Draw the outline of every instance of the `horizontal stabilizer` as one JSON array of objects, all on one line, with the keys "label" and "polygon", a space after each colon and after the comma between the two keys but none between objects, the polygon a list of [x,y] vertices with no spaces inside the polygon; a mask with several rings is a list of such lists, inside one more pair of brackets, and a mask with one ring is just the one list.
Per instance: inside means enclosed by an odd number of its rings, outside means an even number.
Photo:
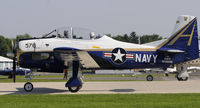
[{"label": "horizontal stabilizer", "polygon": [[168,48],[161,48],[156,51],[164,52],[175,53],[183,53],[185,51],[176,49]]}]

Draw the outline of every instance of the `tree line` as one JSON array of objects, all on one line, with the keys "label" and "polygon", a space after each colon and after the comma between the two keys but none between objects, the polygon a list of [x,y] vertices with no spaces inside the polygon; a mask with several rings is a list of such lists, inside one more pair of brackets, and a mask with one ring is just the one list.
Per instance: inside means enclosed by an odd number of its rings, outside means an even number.
[{"label": "tree line", "polygon": [[32,37],[28,34],[23,34],[25,35],[17,35],[16,38],[5,38],[4,36],[0,35],[0,56],[2,56],[7,57],[7,53],[10,52],[14,51],[13,50],[14,42],[20,39],[26,38],[30,38]]},{"label": "tree line", "polygon": [[112,36],[109,34],[106,35],[113,38],[113,39],[125,42],[133,43],[137,44],[141,43],[139,44],[143,44],[159,40],[164,39],[162,37],[157,34],[148,35],[144,35],[140,36],[135,33],[137,32],[132,32],[128,35],[129,34],[120,35]]},{"label": "tree line", "polygon": [[[129,34],[120,35],[112,36],[109,34],[106,35],[113,38],[113,39],[125,42],[133,43],[138,44],[139,42],[139,37],[140,39],[140,44],[142,44],[155,41],[163,39],[162,38],[162,37],[156,34],[149,35],[145,35],[139,36],[135,33],[137,32],[132,32],[128,35]],[[0,35],[0,56],[2,56],[6,57],[8,52],[12,52],[14,44],[15,41],[21,39],[26,38],[30,38],[32,37],[28,34],[23,34],[25,35],[17,35],[15,39],[13,38],[5,38],[4,36]]]}]

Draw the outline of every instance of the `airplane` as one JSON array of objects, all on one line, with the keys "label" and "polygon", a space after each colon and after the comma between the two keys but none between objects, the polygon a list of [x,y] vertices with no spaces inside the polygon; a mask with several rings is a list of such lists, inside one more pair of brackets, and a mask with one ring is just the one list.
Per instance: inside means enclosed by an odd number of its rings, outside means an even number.
[{"label": "airplane", "polygon": [[[187,72],[187,66],[185,62],[193,60],[199,58],[198,30],[197,27],[197,17],[187,15],[183,15],[179,16],[176,22],[174,31],[172,36],[162,43],[156,46],[157,47],[121,42],[113,39],[105,35],[103,36],[98,36],[98,38],[95,38],[94,33],[90,33],[91,40],[75,39],[72,37],[76,37],[75,32],[71,27],[70,34],[68,30],[61,33],[55,30],[46,35],[41,38],[23,39],[18,41],[15,47],[13,60],[14,62],[17,57],[18,64],[22,67],[27,68],[40,68],[43,66],[50,69],[67,69],[68,67],[72,67],[72,76],[66,83],[65,87],[67,87],[70,92],[78,92],[83,85],[79,77],[80,69],[124,69],[157,68],[166,68],[174,64],[178,65],[177,71],[178,71],[177,79],[182,80],[187,78],[190,76]],[[31,82],[27,82],[24,86],[24,91],[30,92],[33,90],[33,86]],[[15,69],[16,65],[13,61],[14,69]],[[13,77],[13,81],[15,82],[15,77]],[[12,75],[15,76],[15,71]],[[147,78],[152,78],[152,76]]]},{"label": "airplane", "polygon": [[[16,68],[16,75],[25,75],[25,76],[31,73],[30,69],[18,68]],[[8,69],[0,70],[0,75],[4,76],[8,76],[8,78],[12,78],[12,75],[13,69],[7,68]]]},{"label": "airplane", "polygon": [[[6,58],[7,57],[0,56],[0,76],[8,76],[8,78],[12,78],[12,71],[13,73],[12,62],[13,62],[12,59]],[[22,68],[21,67],[17,67],[16,70],[16,75],[27,75],[31,72],[30,69]]]}]

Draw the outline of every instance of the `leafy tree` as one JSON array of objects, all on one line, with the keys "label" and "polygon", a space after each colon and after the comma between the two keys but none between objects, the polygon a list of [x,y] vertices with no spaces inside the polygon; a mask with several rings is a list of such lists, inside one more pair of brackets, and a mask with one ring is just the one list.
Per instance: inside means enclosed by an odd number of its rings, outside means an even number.
[{"label": "leafy tree", "polygon": [[11,52],[12,50],[12,39],[7,38],[5,39],[6,43],[7,47],[8,45],[8,52]]},{"label": "leafy tree", "polygon": [[13,43],[17,38],[17,40],[25,38],[30,38],[32,37],[28,34],[23,34],[25,35],[18,35],[17,34],[16,39],[5,38],[5,37],[0,35],[0,56],[7,56],[7,54],[8,52],[12,52],[13,46],[14,43]]},{"label": "leafy tree", "polygon": [[141,44],[142,44],[155,41],[160,40],[163,38],[159,36],[160,35],[154,34],[152,35],[143,35],[141,38]]},{"label": "leafy tree", "polygon": [[[139,36],[137,36],[136,32],[131,32],[130,35],[124,34],[122,37],[121,35],[113,36],[109,35],[109,37],[112,37],[114,39],[125,42],[134,43],[138,44],[139,42]],[[162,38],[162,37],[156,34],[152,34],[154,35],[146,35],[140,36],[140,38],[141,44],[142,44],[155,41],[163,39]]]},{"label": "leafy tree", "polygon": [[26,33],[27,34],[21,35],[17,35],[16,38],[18,40],[27,38],[31,38],[31,36],[30,35]]},{"label": "leafy tree", "polygon": [[11,48],[9,44],[11,44],[8,42],[12,42],[2,36],[0,36],[0,56],[6,56],[6,55],[8,51],[11,51]]},{"label": "leafy tree", "polygon": [[111,37],[113,36],[110,34],[105,34],[106,36]]},{"label": "leafy tree", "polygon": [[137,37],[136,32],[131,32],[130,35],[129,39],[131,40],[128,42],[134,43],[138,43],[138,35]]}]

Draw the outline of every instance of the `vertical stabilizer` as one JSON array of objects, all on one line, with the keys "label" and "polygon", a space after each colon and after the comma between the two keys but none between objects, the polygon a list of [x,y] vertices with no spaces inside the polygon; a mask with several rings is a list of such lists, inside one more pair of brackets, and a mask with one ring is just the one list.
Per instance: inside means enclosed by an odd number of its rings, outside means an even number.
[{"label": "vertical stabilizer", "polygon": [[179,16],[176,22],[176,23],[172,36],[164,42],[157,47],[159,49],[157,50],[168,51],[172,50],[171,51],[175,50],[180,52],[184,52],[184,56],[185,60],[183,61],[187,61],[199,58],[199,52],[198,35],[197,22],[197,18],[193,16],[183,15],[181,16]]},{"label": "vertical stabilizer", "polygon": [[186,25],[196,17],[192,16],[186,15],[182,15],[178,17],[176,21],[176,23],[172,32],[172,35],[178,31],[179,30]]}]

